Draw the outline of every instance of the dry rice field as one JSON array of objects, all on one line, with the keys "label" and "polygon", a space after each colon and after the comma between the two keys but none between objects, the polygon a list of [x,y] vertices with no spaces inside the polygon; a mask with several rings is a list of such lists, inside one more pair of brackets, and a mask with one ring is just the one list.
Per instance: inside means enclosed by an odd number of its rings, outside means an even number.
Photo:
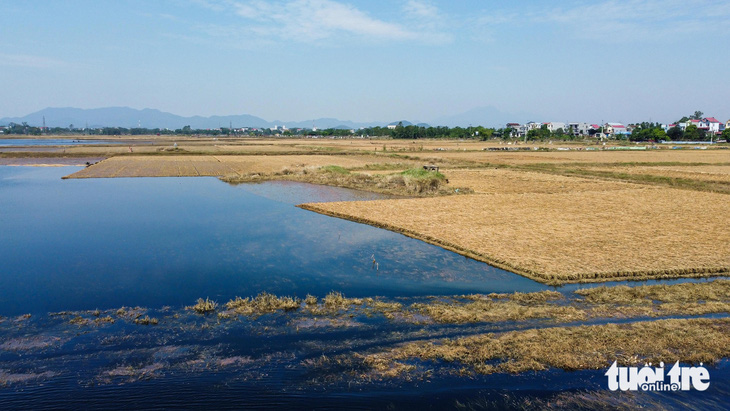
[{"label": "dry rice field", "polygon": [[260,155],[246,156],[228,155],[224,156],[204,155],[199,156],[189,155],[181,156],[168,155],[164,156],[134,156],[112,157],[68,176],[68,178],[138,177],[173,176],[181,177],[186,176],[221,176],[232,175],[241,176],[253,174],[267,174],[280,172],[285,169],[298,169],[310,167],[319,167],[327,165],[337,165],[349,168],[365,167],[369,165],[389,163],[403,163],[401,159],[370,156],[305,155],[269,156]]},{"label": "dry rice field", "polygon": [[467,187],[473,189],[475,193],[481,194],[516,193],[547,193],[621,190],[642,187],[634,184],[619,182],[609,182],[586,178],[571,177],[533,172],[525,172],[507,169],[449,169],[441,171],[447,176],[450,185],[457,187]]},{"label": "dry rice field", "polygon": [[638,189],[545,193],[481,194],[431,198],[306,204],[301,207],[314,211],[390,229],[461,253],[546,283],[601,281],[623,279],[661,278],[730,272],[730,234],[727,217],[730,211],[726,195],[700,192],[688,196],[686,191],[671,189],[643,188]]},{"label": "dry rice field", "polygon": [[451,161],[458,161],[507,165],[524,165],[543,163],[587,163],[663,163],[667,162],[725,164],[730,163],[730,150],[668,150],[637,151],[533,151],[519,152],[479,151],[452,151],[417,153],[411,154],[411,156],[422,158],[440,158]]},{"label": "dry rice field", "polygon": [[701,165],[689,166],[676,165],[672,166],[638,166],[628,167],[624,166],[612,167],[591,167],[592,170],[605,171],[615,173],[635,174],[687,179],[693,180],[719,182],[722,183],[730,183],[730,164],[726,165],[717,165],[705,166]]}]

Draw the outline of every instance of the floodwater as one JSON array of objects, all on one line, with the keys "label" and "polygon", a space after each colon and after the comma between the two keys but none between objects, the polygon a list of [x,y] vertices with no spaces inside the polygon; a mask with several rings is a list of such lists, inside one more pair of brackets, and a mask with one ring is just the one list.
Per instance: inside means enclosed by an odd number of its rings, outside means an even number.
[{"label": "floodwater", "polygon": [[127,305],[179,307],[190,304],[200,297],[226,301],[237,296],[250,296],[262,292],[303,297],[309,294],[321,297],[334,290],[351,297],[441,295],[494,292],[537,291],[548,287],[520,276],[392,232],[299,209],[293,205],[311,201],[355,200],[384,197],[376,194],[298,183],[277,182],[232,186],[213,178],[133,178],[60,180],[80,168],[0,167],[0,262],[0,315],[117,307]]},{"label": "floodwater", "polygon": [[116,144],[125,144],[125,141],[103,140],[87,140],[65,139],[17,139],[8,138],[4,139],[0,139],[0,147],[27,146],[57,146],[80,145],[93,145]]},{"label": "floodwater", "polygon": [[[399,234],[295,208],[301,202],[376,199],[383,195],[306,184],[278,182],[232,186],[213,178],[161,178],[60,180],[80,168],[0,167],[0,409],[235,409],[258,408],[291,409],[632,409],[717,409],[725,407],[730,393],[730,364],[724,360],[710,367],[711,387],[705,392],[620,393],[608,391],[604,370],[569,372],[551,370],[510,375],[459,375],[459,364],[415,363],[414,371],[384,379],[362,367],[361,355],[407,342],[551,325],[549,320],[526,323],[455,325],[384,320],[383,316],[354,312],[316,318],[302,312],[267,314],[257,318],[204,316],[183,308],[201,296],[223,303],[237,295],[248,296],[264,291],[281,295],[320,296],[334,289],[352,297],[383,295],[387,299],[468,293],[539,291],[549,287]],[[160,320],[157,325],[137,325],[133,320],[143,315]]]}]

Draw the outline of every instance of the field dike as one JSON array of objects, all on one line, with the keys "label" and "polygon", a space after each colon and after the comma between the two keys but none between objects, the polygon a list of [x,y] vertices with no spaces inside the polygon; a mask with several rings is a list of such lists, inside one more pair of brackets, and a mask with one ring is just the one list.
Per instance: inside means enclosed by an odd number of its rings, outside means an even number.
[{"label": "field dike", "polygon": [[[285,168],[278,172],[263,174],[256,173],[248,175],[238,176],[229,175],[219,178],[223,181],[233,184],[262,181],[281,180],[333,186],[399,196],[420,197],[439,196],[457,194],[468,194],[474,192],[470,188],[447,186],[448,181],[444,175],[438,172],[415,168],[408,168],[408,164],[394,163],[387,165],[365,167],[365,172],[352,171],[341,166],[331,165],[315,167]],[[373,170],[380,172],[373,174]]]}]

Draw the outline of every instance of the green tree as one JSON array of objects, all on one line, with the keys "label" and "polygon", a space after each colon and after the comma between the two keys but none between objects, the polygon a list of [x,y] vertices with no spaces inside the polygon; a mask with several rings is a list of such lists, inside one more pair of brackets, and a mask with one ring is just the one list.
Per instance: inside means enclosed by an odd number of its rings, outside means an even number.
[{"label": "green tree", "polygon": [[722,133],[721,135],[722,139],[725,139],[726,141],[730,141],[730,128],[726,128]]},{"label": "green tree", "polygon": [[684,134],[683,130],[679,127],[675,126],[667,130],[666,134],[669,140],[676,141],[680,141],[684,139]]},{"label": "green tree", "polygon": [[705,131],[698,128],[696,125],[693,124],[688,126],[685,130],[684,135],[685,140],[692,141],[701,141],[705,139]]},{"label": "green tree", "polygon": [[701,111],[695,111],[693,115],[690,116],[690,119],[693,120],[701,120],[703,117],[704,113]]}]

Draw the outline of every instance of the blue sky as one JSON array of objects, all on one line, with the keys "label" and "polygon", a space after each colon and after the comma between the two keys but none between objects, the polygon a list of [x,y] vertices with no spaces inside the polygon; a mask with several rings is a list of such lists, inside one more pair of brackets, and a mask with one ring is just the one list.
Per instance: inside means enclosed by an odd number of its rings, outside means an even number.
[{"label": "blue sky", "polygon": [[534,121],[671,121],[699,109],[724,121],[730,118],[730,2],[693,0],[561,1],[456,1],[396,0],[385,1],[293,0],[42,1],[0,1],[0,82],[3,92],[0,101],[0,117],[22,116],[46,107],[71,107],[90,108],[116,106],[159,109],[181,115],[253,114],[268,120],[303,120],[325,116],[357,121],[391,121],[401,119],[428,122],[483,107],[493,107],[502,112],[531,117]]}]

